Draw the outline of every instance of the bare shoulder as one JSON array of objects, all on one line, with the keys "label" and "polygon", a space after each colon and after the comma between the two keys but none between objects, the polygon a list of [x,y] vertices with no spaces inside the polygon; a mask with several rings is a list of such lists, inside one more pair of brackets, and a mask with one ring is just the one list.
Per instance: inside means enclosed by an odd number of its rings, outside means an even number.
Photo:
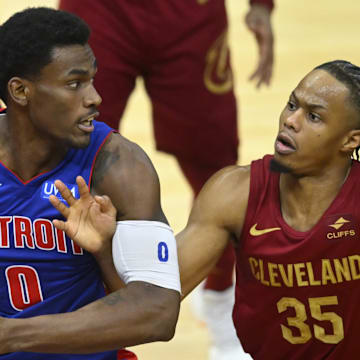
[{"label": "bare shoulder", "polygon": [[93,186],[101,186],[102,181],[114,172],[118,176],[125,178],[128,176],[135,175],[139,172],[143,171],[156,176],[156,172],[149,158],[141,147],[135,143],[127,139],[118,133],[112,133],[109,138],[101,149],[96,160],[94,171]]},{"label": "bare shoulder", "polygon": [[242,224],[245,214],[249,195],[250,179],[250,165],[248,166],[232,166],[224,168],[213,175],[204,186],[199,195],[194,205],[195,215],[199,216],[205,221],[215,222],[222,225],[232,231],[237,227]]},{"label": "bare shoulder", "polygon": [[118,220],[133,219],[144,219],[164,221],[160,205],[160,186],[158,176],[154,167],[151,161],[145,152],[140,146],[117,133],[112,133],[100,151],[96,160],[93,174],[91,187],[93,193],[101,194],[105,194],[109,196],[118,210]]}]

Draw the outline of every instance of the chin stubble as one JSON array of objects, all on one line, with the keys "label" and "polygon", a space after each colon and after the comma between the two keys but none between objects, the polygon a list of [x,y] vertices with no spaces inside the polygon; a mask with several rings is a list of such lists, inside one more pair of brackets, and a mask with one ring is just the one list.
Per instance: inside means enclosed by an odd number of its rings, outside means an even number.
[{"label": "chin stubble", "polygon": [[278,161],[273,158],[272,158],[269,165],[270,171],[280,173],[288,173],[292,172],[292,170],[291,168],[287,166],[282,164]]}]

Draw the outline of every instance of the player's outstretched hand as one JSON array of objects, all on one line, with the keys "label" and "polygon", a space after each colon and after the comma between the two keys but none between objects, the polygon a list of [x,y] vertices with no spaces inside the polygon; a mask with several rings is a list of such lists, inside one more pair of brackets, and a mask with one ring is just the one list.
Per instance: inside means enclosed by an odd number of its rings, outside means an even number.
[{"label": "player's outstretched hand", "polygon": [[273,44],[274,42],[270,16],[270,10],[265,6],[257,4],[253,4],[246,16],[245,21],[249,30],[254,33],[258,45],[259,57],[257,67],[250,77],[250,80],[255,80],[257,89],[264,84],[269,85],[271,80],[273,67],[273,60],[274,56],[273,51]]},{"label": "player's outstretched hand", "polygon": [[81,247],[95,255],[99,255],[111,248],[111,240],[116,228],[116,210],[108,196],[92,196],[84,179],[79,175],[76,180],[78,186],[80,198],[76,200],[71,192],[63,182],[59,180],[55,180],[55,185],[63,198],[67,202],[68,206],[57,197],[53,195],[49,197],[51,204],[65,217],[66,221],[57,220],[53,220],[54,226],[60,230],[62,230]]}]

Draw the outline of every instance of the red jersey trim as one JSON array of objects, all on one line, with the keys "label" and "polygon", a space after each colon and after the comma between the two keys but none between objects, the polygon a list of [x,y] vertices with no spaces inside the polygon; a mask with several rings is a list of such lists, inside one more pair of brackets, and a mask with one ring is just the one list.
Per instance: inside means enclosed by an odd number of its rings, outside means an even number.
[{"label": "red jersey trim", "polygon": [[117,356],[117,360],[138,360],[137,356],[132,352],[125,349],[122,349],[118,351]]},{"label": "red jersey trim", "polygon": [[88,185],[89,192],[90,191],[92,180],[95,163],[97,158],[98,154],[112,133],[118,133],[118,131],[114,130],[110,131],[109,132],[99,147],[94,157],[93,162],[91,168]]}]

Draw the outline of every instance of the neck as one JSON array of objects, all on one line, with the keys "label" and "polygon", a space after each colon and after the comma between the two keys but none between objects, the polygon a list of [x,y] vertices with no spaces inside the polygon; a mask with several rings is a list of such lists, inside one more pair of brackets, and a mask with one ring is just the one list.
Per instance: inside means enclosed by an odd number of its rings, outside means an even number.
[{"label": "neck", "polygon": [[24,181],[27,181],[40,174],[52,170],[63,159],[68,149],[64,146],[55,143],[41,137],[33,131],[20,125],[26,123],[27,119],[23,119],[18,115],[15,122],[9,113],[0,117],[0,161]]},{"label": "neck", "polygon": [[347,178],[351,169],[351,161],[343,164],[343,166],[332,169],[316,176],[310,176],[296,177],[290,174],[281,174],[280,179],[280,195],[282,215],[284,219],[290,226],[299,231],[307,231],[313,227],[319,220],[336,197]]}]

